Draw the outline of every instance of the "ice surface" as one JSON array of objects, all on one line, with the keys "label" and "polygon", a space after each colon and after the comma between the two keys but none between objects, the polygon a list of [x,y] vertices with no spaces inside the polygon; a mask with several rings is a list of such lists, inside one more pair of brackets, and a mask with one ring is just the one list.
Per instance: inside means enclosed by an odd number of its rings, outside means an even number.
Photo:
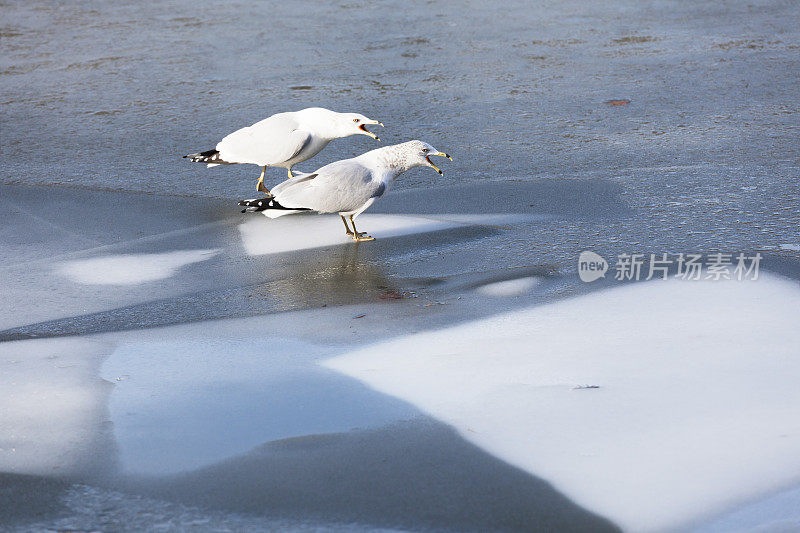
[{"label": "ice surface", "polygon": [[[360,383],[318,366],[317,359],[342,351],[334,347],[276,338],[263,331],[263,319],[257,318],[158,329],[138,335],[136,339],[122,340],[103,366],[101,376],[115,384],[109,408],[120,453],[120,460],[125,471],[137,474],[163,474],[198,468],[244,452],[266,441],[302,435],[346,431],[353,428],[385,424],[415,414],[415,410],[396,400],[375,394]],[[232,336],[230,327],[237,327],[242,337]]]},{"label": "ice surface", "polygon": [[[247,254],[252,256],[279,253],[335,245],[352,244],[351,239],[345,234],[343,225],[338,216],[305,215],[290,216],[267,220],[255,217],[239,225],[240,234]],[[484,225],[505,224],[530,219],[531,216],[503,214],[402,215],[366,214],[356,218],[357,230],[366,232],[377,239],[442,230],[463,225]]]},{"label": "ice surface", "polygon": [[[194,533],[216,533],[229,531],[263,533],[282,531],[318,533],[353,532],[353,526],[328,523],[321,524],[305,520],[274,519],[262,516],[244,515],[197,507],[84,485],[75,484],[62,494],[56,503],[65,507],[57,518],[31,523],[26,523],[3,529],[4,533],[46,533],[56,531],[107,531],[124,532],[165,531],[190,531]],[[392,533],[388,528],[384,533]]]},{"label": "ice surface", "polygon": [[462,436],[499,457],[549,481],[578,503],[632,530],[653,530],[674,527],[800,479],[800,418],[800,390],[795,383],[800,371],[800,331],[796,327],[796,311],[800,306],[800,290],[796,283],[765,274],[757,282],[689,282],[667,281],[641,283],[378,344],[323,362],[325,366],[357,378],[379,391],[404,399],[432,416],[458,428]]},{"label": "ice surface", "polygon": [[103,407],[109,387],[96,376],[99,358],[108,353],[111,348],[107,343],[80,338],[42,339],[0,343],[0,471],[17,473],[47,475],[69,474],[92,453],[104,418]]},{"label": "ice surface", "polygon": [[216,249],[200,249],[148,254],[125,254],[109,255],[86,259],[74,260],[58,263],[54,267],[58,273],[78,283],[94,285],[133,285],[168,278],[172,276],[181,268],[187,265],[207,260],[218,254],[220,250]]},{"label": "ice surface", "polygon": [[[244,310],[248,301],[290,294],[304,277],[303,296],[322,278],[323,287],[354,295],[399,274],[434,279],[477,271],[547,264],[565,273],[586,246],[606,257],[635,252],[778,250],[779,243],[798,245],[797,144],[797,48],[800,38],[795,2],[662,2],[587,2],[511,3],[502,11],[493,3],[474,3],[454,18],[445,4],[403,3],[402,9],[356,8],[354,3],[309,6],[308,2],[201,4],[179,1],[155,14],[140,3],[5,3],[0,58],[4,86],[2,183],[43,184],[20,201],[0,190],[0,255],[4,260],[0,321],[5,329],[104,310],[114,311],[109,328],[148,326],[147,312],[182,309],[175,320],[200,319]],[[242,257],[238,228],[221,227],[208,242],[129,241],[233,215],[242,221],[232,201],[197,206],[197,197],[148,202],[159,193],[234,199],[251,193],[257,169],[248,165],[206,169],[177,159],[186,152],[210,148],[225,134],[273,112],[309,105],[342,109],[363,106],[387,124],[387,143],[416,130],[456,157],[444,177],[422,168],[407,173],[367,216],[388,208],[397,213],[477,210],[558,213],[554,222],[491,235],[469,230],[429,233],[405,238],[295,255]],[[737,355],[744,335],[763,336],[756,351],[769,364],[777,340],[794,340],[793,311],[778,318],[784,329],[746,320],[724,305],[712,306],[699,294],[677,294],[672,316],[650,313],[650,293],[639,287],[643,298],[625,300],[631,309],[587,299],[589,333],[562,325],[565,345],[587,346],[616,362],[620,355],[606,353],[622,343],[647,361],[674,346],[694,355],[712,330],[716,344]],[[227,261],[209,260],[165,280],[135,285],[82,285],[53,274],[51,266],[21,264],[101,246],[115,246],[113,253],[158,253],[187,248],[218,248],[225,243]],[[708,377],[709,401],[690,411],[689,421],[708,413],[700,432],[716,427],[713,416],[723,400],[752,420],[764,394],[751,389],[772,366],[760,362],[731,370],[747,376],[737,398],[728,366]],[[560,439],[571,425],[578,443],[594,412],[570,418],[562,398],[528,425],[510,416],[509,427],[551,423]],[[673,366],[653,365],[665,373],[649,382],[642,406],[661,396],[687,410]],[[730,329],[686,326],[697,338],[670,339],[682,317],[698,322],[697,312],[683,304],[696,302],[720,312]],[[734,463],[726,454],[751,441],[720,432],[719,457],[707,456],[695,475],[703,485],[707,468]],[[326,163],[375,147],[370,139],[354,138],[332,143],[320,156]],[[340,251],[353,252],[352,268],[340,280],[313,266]],[[564,391],[566,398],[615,398],[613,367],[602,388]],[[673,423],[662,405],[651,421],[633,401],[620,404],[620,414],[633,407],[646,426],[660,422],[679,430],[686,416]],[[632,319],[666,323],[664,334],[621,331]],[[768,445],[732,468],[755,474],[761,467],[760,451],[778,460]],[[108,507],[100,505],[82,529],[103,529]],[[80,333],[84,321],[38,331]],[[355,30],[333,41],[325,30],[333,24]],[[469,297],[500,307],[508,301],[470,291]],[[85,188],[143,190],[143,195],[89,192]],[[71,367],[52,380],[55,391],[71,382]],[[204,304],[184,307],[181,295],[202,293]],[[47,415],[47,401],[28,395],[38,417]],[[44,360],[28,368],[34,383],[47,368]],[[770,406],[764,409],[764,424],[786,413]],[[664,462],[685,457],[664,442]],[[315,305],[340,301],[317,289]],[[566,302],[547,310],[581,315]],[[551,350],[554,340],[540,333],[534,341]],[[663,501],[686,500],[682,485]],[[432,305],[423,312],[455,310],[459,305]],[[752,489],[737,480],[720,492]],[[198,69],[198,49],[214,59]],[[650,498],[649,485],[626,505]],[[489,187],[492,179],[514,177],[500,188]],[[441,187],[443,203],[431,199],[433,186]],[[637,450],[621,432],[620,449]],[[410,317],[396,321],[398,330],[409,331]],[[591,380],[576,370],[564,381]],[[140,347],[159,338],[126,339]],[[692,386],[688,399],[697,407],[698,386]],[[281,169],[270,169],[270,179],[284,179]],[[608,106],[609,99],[626,99],[628,105]],[[557,316],[535,316],[544,325]],[[378,315],[370,309],[360,326]],[[767,315],[757,304],[754,320]],[[246,287],[235,295],[221,289]],[[623,483],[633,475],[620,468]],[[263,317],[265,330],[276,319]],[[385,23],[391,33],[374,32]],[[57,260],[88,258],[85,253]],[[142,506],[139,520],[153,507]]]},{"label": "ice surface", "polygon": [[756,502],[742,506],[695,529],[691,529],[692,533],[727,533],[733,531],[755,533],[790,533],[800,531],[800,486],[777,493]]}]

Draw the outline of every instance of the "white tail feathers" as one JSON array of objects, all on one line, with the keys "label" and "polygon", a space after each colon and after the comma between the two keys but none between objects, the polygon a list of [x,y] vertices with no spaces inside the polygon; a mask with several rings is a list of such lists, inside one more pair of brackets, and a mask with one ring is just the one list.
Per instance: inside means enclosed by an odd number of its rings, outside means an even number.
[{"label": "white tail feathers", "polygon": [[264,216],[272,219],[287,215],[301,213],[308,210],[298,210],[282,209],[278,210],[268,209],[261,212]]}]

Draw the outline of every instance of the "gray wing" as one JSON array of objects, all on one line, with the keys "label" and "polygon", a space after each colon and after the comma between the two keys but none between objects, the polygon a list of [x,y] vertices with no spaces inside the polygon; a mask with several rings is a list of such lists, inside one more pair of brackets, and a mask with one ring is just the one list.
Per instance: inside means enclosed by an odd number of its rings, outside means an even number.
[{"label": "gray wing", "polygon": [[316,178],[318,174],[314,173],[309,173],[295,172],[294,177],[284,181],[270,188],[270,194],[276,197],[288,188],[295,186],[312,179]]},{"label": "gray wing", "polygon": [[307,146],[311,139],[311,133],[297,128],[298,124],[293,117],[293,113],[280,113],[267,118],[248,127],[235,131],[221,140],[216,147],[220,154],[220,158],[226,161],[234,163],[249,163],[263,165],[278,166],[296,156]]},{"label": "gray wing", "polygon": [[307,208],[327,213],[355,211],[365,204],[370,198],[382,196],[385,186],[382,182],[375,180],[371,171],[367,168],[353,160],[345,160],[329,164],[319,169],[313,174],[285,181],[272,189],[272,193],[281,205],[288,208]]}]

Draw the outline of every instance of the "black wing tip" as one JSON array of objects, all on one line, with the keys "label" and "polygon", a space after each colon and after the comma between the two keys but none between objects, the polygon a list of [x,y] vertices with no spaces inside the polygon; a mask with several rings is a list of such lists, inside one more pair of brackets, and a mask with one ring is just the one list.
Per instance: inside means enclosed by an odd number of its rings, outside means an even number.
[{"label": "black wing tip", "polygon": [[215,149],[204,151],[203,152],[193,153],[182,156],[182,158],[188,158],[194,162],[208,163],[219,164],[228,164],[228,162],[221,160],[219,156],[219,151]]},{"label": "black wing tip", "polygon": [[257,212],[270,209],[275,210],[302,211],[310,211],[310,208],[287,208],[282,205],[270,195],[261,198],[241,200],[237,202],[237,205],[246,208],[241,212]]},{"label": "black wing tip", "polygon": [[237,205],[245,208],[241,213],[247,212],[262,211],[271,208],[281,209],[282,207],[274,201],[273,196],[269,195],[261,198],[238,200]]}]

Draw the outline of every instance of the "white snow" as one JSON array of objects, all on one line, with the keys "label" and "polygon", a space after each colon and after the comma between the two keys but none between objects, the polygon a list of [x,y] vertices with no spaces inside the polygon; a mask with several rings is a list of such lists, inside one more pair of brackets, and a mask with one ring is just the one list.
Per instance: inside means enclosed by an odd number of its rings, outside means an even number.
[{"label": "white snow", "polygon": [[381,392],[406,400],[430,415],[456,427],[465,438],[498,457],[548,481],[578,503],[633,531],[659,530],[684,525],[800,480],[800,386],[800,330],[797,326],[800,292],[798,283],[763,274],[757,282],[644,282],[373,345],[323,362],[325,366],[361,380]]},{"label": "white snow", "polygon": [[100,431],[107,385],[96,377],[97,360],[110,350],[109,346],[102,342],[80,338],[40,339],[0,343],[0,472],[46,475],[70,473],[85,454],[92,453],[92,445]]},{"label": "white snow", "polygon": [[540,279],[535,277],[526,277],[490,283],[480,286],[475,290],[480,294],[493,297],[505,297],[518,296],[531,290],[540,283]]},{"label": "white snow", "polygon": [[108,255],[99,257],[62,262],[55,265],[56,272],[80,284],[97,285],[134,285],[168,278],[172,276],[181,268],[191,264],[208,260],[219,253],[220,249],[199,249],[147,254],[126,254]]},{"label": "white snow", "polygon": [[[304,214],[271,219],[255,217],[239,225],[240,234],[247,254],[252,256],[278,253],[336,245],[352,244],[352,240],[345,234],[344,227],[338,215],[310,215]],[[365,214],[356,218],[357,229],[379,239],[440,230],[467,225],[496,225],[509,224],[533,218],[527,215],[487,214],[464,215],[460,214],[422,215],[405,215]]]}]

